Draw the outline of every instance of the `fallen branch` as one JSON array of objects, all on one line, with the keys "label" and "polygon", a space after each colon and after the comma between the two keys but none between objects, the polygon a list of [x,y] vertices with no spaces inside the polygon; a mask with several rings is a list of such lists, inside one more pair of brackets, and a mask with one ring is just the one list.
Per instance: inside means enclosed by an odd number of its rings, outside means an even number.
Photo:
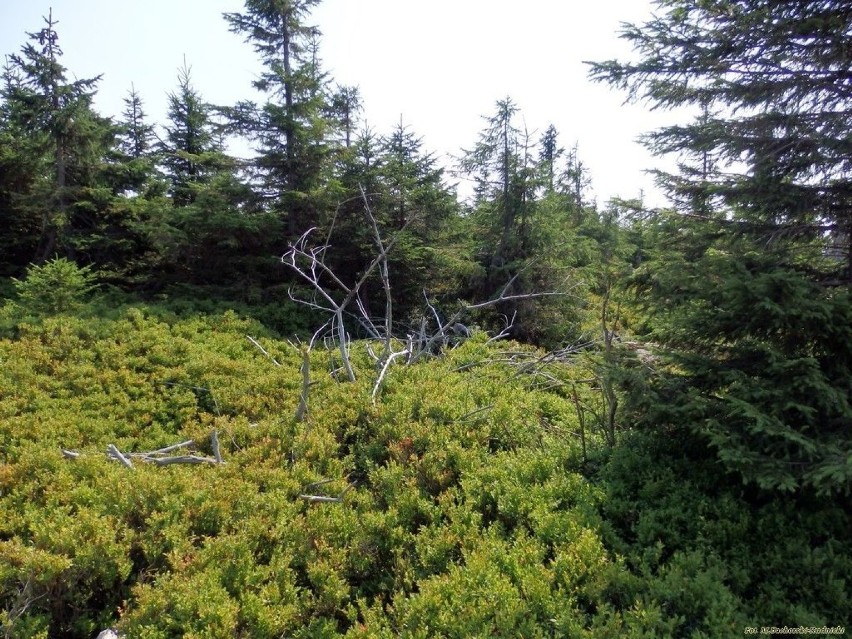
[{"label": "fallen branch", "polygon": [[[166,455],[182,448],[194,447],[195,443],[192,439],[151,451],[130,453],[124,454],[113,444],[108,444],[106,452],[108,457],[117,461],[129,469],[134,469],[132,459],[161,466],[177,464],[223,464],[217,429],[214,429],[211,435],[211,446],[214,457],[206,457],[193,454],[187,455]],[[76,460],[83,455],[79,452],[61,448],[62,455],[67,459]]]},{"label": "fallen branch", "polygon": [[114,444],[109,444],[107,448],[107,453],[111,458],[115,459],[121,463],[128,468],[133,469],[133,465],[128,457],[122,454]]},{"label": "fallen branch", "polygon": [[[355,486],[354,482],[348,485],[336,497],[320,495],[304,494],[300,494],[299,498],[315,503],[342,503],[344,495]],[[333,482],[334,480],[329,479],[312,483],[306,486],[306,490],[309,489]]]},{"label": "fallen branch", "polygon": [[194,446],[194,440],[188,440],[169,446],[153,451],[145,453],[139,453],[135,454],[131,453],[130,456],[141,455],[149,455],[164,454],[185,447]]},{"label": "fallen branch", "polygon": [[145,456],[141,457],[142,461],[160,466],[176,464],[217,464],[221,462],[214,458],[194,456],[195,455],[189,455],[187,456],[159,457],[149,457]]},{"label": "fallen branch", "polygon": [[386,373],[388,369],[394,360],[402,356],[406,356],[410,354],[410,349],[405,349],[401,351],[390,353],[385,359],[384,363],[373,387],[371,395],[372,402],[375,404],[377,394],[380,388]]},{"label": "fallen branch", "polygon": [[312,495],[300,494],[299,497],[306,500],[311,502],[330,503],[341,503],[343,500],[339,497],[333,497]]}]

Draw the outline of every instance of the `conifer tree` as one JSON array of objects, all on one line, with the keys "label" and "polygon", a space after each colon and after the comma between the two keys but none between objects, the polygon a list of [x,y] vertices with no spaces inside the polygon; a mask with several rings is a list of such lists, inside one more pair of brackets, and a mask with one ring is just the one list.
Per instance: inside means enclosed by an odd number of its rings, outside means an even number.
[{"label": "conifer tree", "polygon": [[658,153],[677,153],[687,161],[677,173],[657,175],[680,209],[677,215],[662,215],[652,231],[658,238],[656,259],[645,263],[643,285],[649,296],[654,337],[668,346],[676,365],[652,384],[658,400],[645,402],[649,423],[697,434],[714,448],[725,467],[764,487],[791,490],[805,486],[821,492],[848,492],[852,486],[852,372],[852,244],[852,176],[850,172],[852,107],[852,10],[847,2],[767,0],[666,0],[657,3],[661,13],[643,25],[627,25],[623,33],[640,55],[637,62],[611,61],[592,65],[592,77],[629,91],[631,98],[659,107],[691,107],[697,115],[691,123],[663,128],[647,136],[647,144]]},{"label": "conifer tree", "polygon": [[124,100],[125,107],[118,124],[119,133],[116,140],[115,158],[113,162],[114,172],[122,175],[124,182],[124,195],[130,196],[143,194],[154,195],[160,191],[159,184],[154,185],[157,165],[155,127],[148,123],[142,98],[132,85],[130,90]]},{"label": "conifer tree", "polygon": [[358,87],[354,86],[337,86],[332,93],[329,108],[330,116],[336,120],[343,135],[343,146],[348,149],[351,145],[357,121],[358,114],[363,108]]},{"label": "conifer tree", "polygon": [[34,257],[40,240],[42,218],[26,207],[27,196],[33,192],[39,176],[49,172],[49,160],[23,129],[15,115],[13,105],[9,100],[21,82],[16,70],[7,60],[3,73],[3,88],[0,94],[0,209],[3,213],[3,224],[0,230],[0,260],[3,275],[18,275]]},{"label": "conifer tree", "polygon": [[[26,190],[14,192],[14,207],[19,215],[30,220],[27,227],[38,218],[39,232],[38,245],[31,259],[41,262],[57,254],[74,256],[81,237],[93,223],[90,213],[91,205],[80,202],[87,197],[87,189],[94,187],[99,169],[113,144],[115,130],[108,120],[97,115],[92,108],[92,100],[99,77],[69,81],[60,60],[62,53],[56,28],[57,22],[51,13],[44,19],[45,27],[37,32],[28,34],[30,39],[20,53],[9,56],[3,91],[5,128],[16,138],[21,137],[15,144],[19,151],[17,160],[29,165],[28,175],[20,185]],[[29,172],[40,164],[49,170]]]},{"label": "conifer tree", "polygon": [[149,235],[158,239],[157,244],[160,252],[158,268],[166,278],[201,285],[230,283],[257,275],[258,265],[256,260],[267,237],[275,234],[276,227],[265,213],[257,210],[255,199],[249,187],[241,181],[236,161],[224,152],[224,142],[214,118],[214,108],[206,102],[193,85],[190,68],[184,63],[178,74],[178,89],[169,95],[168,122],[164,125],[165,135],[159,146],[159,157],[170,186],[171,206],[162,207],[162,202],[152,201],[147,208],[150,219],[148,225]]},{"label": "conifer tree", "polygon": [[486,118],[486,125],[473,149],[465,151],[461,161],[461,169],[473,177],[478,210],[490,219],[490,235],[496,232],[497,236],[490,239],[489,255],[489,287],[498,284],[498,280],[505,277],[505,268],[514,261],[523,257],[535,198],[536,182],[534,178],[534,164],[530,156],[529,135],[516,124],[515,120],[520,111],[516,104],[509,97],[497,101],[495,115]]},{"label": "conifer tree", "polygon": [[133,85],[124,100],[125,108],[122,114],[121,125],[120,150],[128,156],[134,159],[139,159],[151,152],[155,137],[154,131],[155,127],[147,122],[147,115],[144,110],[143,100]]},{"label": "conifer tree", "polygon": [[552,123],[546,130],[541,139],[540,146],[540,151],[539,164],[541,168],[543,185],[546,193],[551,193],[556,190],[558,174],[557,171],[557,163],[559,159],[564,153],[564,149],[558,146],[558,131]]},{"label": "conifer tree", "polygon": [[168,122],[165,126],[165,138],[159,146],[162,165],[171,184],[170,192],[175,207],[185,206],[195,201],[195,187],[206,182],[224,162],[223,146],[213,130],[212,109],[202,98],[192,84],[190,68],[185,63],[178,71],[178,90],[169,94]]},{"label": "conifer tree", "polygon": [[323,171],[327,168],[330,120],[325,116],[327,105],[325,82],[318,55],[318,29],[305,23],[312,8],[319,4],[320,0],[246,0],[244,13],[228,13],[224,16],[233,32],[243,35],[253,46],[265,67],[254,86],[268,97],[264,105],[245,102],[226,110],[235,128],[256,142],[259,186],[264,198],[285,222],[288,236],[293,239],[318,221],[317,192],[322,183]]}]

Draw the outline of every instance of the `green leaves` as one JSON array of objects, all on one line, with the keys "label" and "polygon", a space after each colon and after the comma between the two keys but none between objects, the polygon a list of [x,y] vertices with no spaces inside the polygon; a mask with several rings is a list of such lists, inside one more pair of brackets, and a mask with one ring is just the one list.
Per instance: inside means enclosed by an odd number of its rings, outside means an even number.
[{"label": "green leaves", "polygon": [[[504,352],[479,335],[422,364],[391,369],[379,403],[370,402],[370,374],[345,385],[334,380],[335,355],[317,348],[311,352],[311,409],[304,423],[293,418],[300,391],[301,351],[232,312],[181,318],[154,307],[132,307],[105,318],[64,316],[21,325],[15,340],[0,343],[0,629],[22,638],[51,634],[84,638],[115,624],[131,637],[369,636],[673,636],[724,628],[759,606],[782,608],[795,590],[782,563],[801,556],[809,531],[845,530],[842,512],[825,509],[795,522],[795,542],[787,550],[776,538],[792,514],[778,510],[752,521],[749,505],[714,483],[715,495],[702,495],[696,485],[708,472],[717,481],[719,468],[705,460],[689,465],[679,447],[674,459],[649,457],[660,446],[625,436],[626,447],[608,450],[614,461],[598,477],[583,477],[575,405],[563,396],[563,385],[589,376],[583,365],[548,364],[548,385],[512,363],[523,347]],[[817,543],[808,562],[795,564],[795,578],[826,577],[828,586],[800,605],[796,620],[846,609],[841,541]],[[211,429],[218,430],[224,465],[156,467],[139,463],[132,472],[102,454],[109,442],[130,453],[190,439],[206,454]],[[729,419],[749,420],[759,395],[744,376],[729,385],[739,398]],[[374,366],[362,343],[353,343],[353,365],[366,372]],[[849,467],[836,454],[821,470],[826,482]],[[581,403],[593,408],[600,392],[577,383]],[[769,570],[751,567],[750,533]],[[254,334],[281,366],[275,366],[245,338]],[[344,495],[335,503],[311,502],[300,494]],[[602,451],[602,435],[588,432],[589,445]],[[66,460],[59,448],[74,448],[81,457]],[[671,438],[664,445],[674,449],[685,441]],[[760,601],[749,608],[757,582]]]}]

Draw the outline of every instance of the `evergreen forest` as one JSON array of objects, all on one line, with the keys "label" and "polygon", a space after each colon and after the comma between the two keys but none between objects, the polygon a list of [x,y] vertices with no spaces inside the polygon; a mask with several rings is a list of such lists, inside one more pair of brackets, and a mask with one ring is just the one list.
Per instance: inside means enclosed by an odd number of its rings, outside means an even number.
[{"label": "evergreen forest", "polygon": [[[0,85],[0,635],[6,639],[367,637],[685,638],[843,634],[852,624],[852,7],[848,0],[656,0],[649,20],[621,28],[633,57],[587,62],[590,79],[651,110],[685,109],[691,119],[646,132],[644,145],[677,164],[654,175],[669,204],[655,209],[636,198],[597,203],[581,153],[553,127],[531,133],[513,97],[499,97],[452,161],[434,154],[411,125],[370,128],[358,87],[338,84],[322,66],[320,30],[310,15],[321,0],[245,0],[243,12],[223,14],[222,28],[240,36],[257,55],[256,98],[211,105],[195,84],[187,62],[163,82],[169,113],[155,123],[131,80],[122,113],[100,114],[94,106],[101,77],[81,78],[64,65],[59,17],[50,12],[6,54]],[[460,174],[475,186],[463,199],[453,181]]]}]

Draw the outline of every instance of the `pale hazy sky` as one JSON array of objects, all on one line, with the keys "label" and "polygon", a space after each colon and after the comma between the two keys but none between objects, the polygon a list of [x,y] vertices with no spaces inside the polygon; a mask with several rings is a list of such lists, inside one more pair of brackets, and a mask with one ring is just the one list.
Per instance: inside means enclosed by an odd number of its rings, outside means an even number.
[{"label": "pale hazy sky", "polygon": [[[425,148],[438,154],[457,154],[462,147],[472,147],[496,100],[510,95],[523,111],[528,129],[540,135],[551,122],[560,130],[562,146],[569,147],[578,141],[580,157],[590,169],[594,194],[602,205],[610,196],[635,197],[643,190],[650,205],[664,203],[643,169],[663,166],[635,141],[640,134],[672,121],[673,115],[638,105],[623,105],[625,95],[587,80],[587,67],[581,61],[628,57],[631,50],[616,35],[621,22],[641,22],[651,16],[651,0],[524,0],[325,0],[314,12],[312,21],[323,33],[321,54],[327,70],[338,83],[359,85],[364,103],[364,118],[380,133],[386,132],[401,119],[424,139]],[[186,56],[195,85],[206,101],[223,105],[254,96],[250,84],[261,67],[251,47],[229,31],[221,13],[243,11],[242,0],[0,0],[0,55],[19,51],[28,31],[37,31],[52,5],[67,69],[78,78],[103,74],[96,105],[103,115],[118,116],[131,82],[141,94],[152,122],[164,120],[167,92],[175,89],[177,71]]]}]

